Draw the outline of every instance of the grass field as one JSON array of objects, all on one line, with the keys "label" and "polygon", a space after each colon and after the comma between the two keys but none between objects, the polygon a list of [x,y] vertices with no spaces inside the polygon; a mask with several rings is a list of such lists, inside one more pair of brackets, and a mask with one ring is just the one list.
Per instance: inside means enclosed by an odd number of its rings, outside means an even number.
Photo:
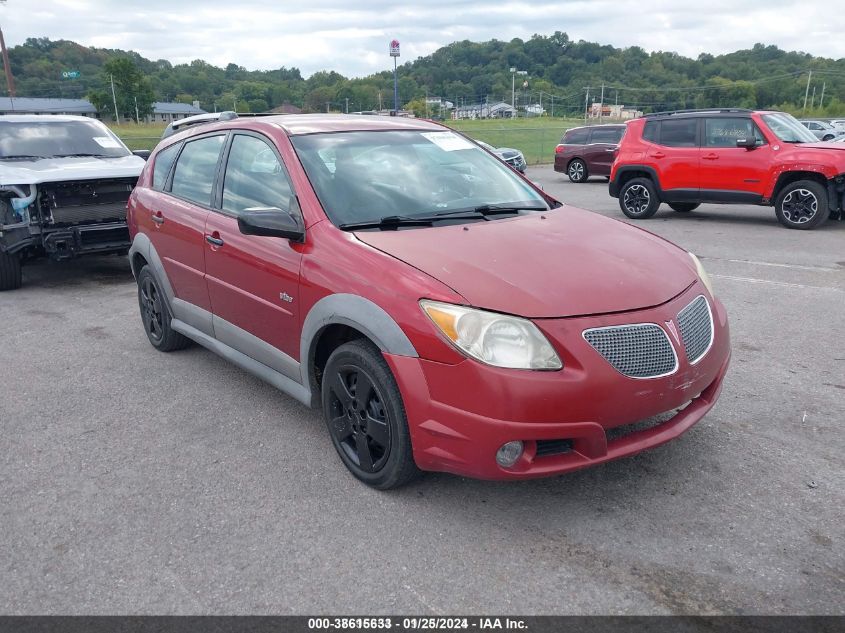
[{"label": "grass field", "polygon": [[[496,147],[506,146],[521,150],[529,164],[549,163],[553,161],[554,149],[567,129],[583,124],[583,120],[543,117],[524,119],[451,120],[443,122],[448,126],[460,131],[473,138],[484,141]],[[120,125],[113,124],[109,127],[133,150],[140,149],[152,149],[160,138],[164,128],[164,124],[142,124],[127,123]]]}]

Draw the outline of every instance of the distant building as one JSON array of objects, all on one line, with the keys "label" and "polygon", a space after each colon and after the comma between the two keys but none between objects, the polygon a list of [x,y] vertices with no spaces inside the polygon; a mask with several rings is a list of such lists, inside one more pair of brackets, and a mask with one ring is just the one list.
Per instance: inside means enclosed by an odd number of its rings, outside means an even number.
[{"label": "distant building", "polygon": [[643,116],[643,112],[635,109],[629,108],[623,105],[616,105],[602,104],[598,102],[594,102],[591,107],[588,114],[590,118],[595,118],[625,120],[636,118]]},{"label": "distant building", "polygon": [[166,102],[153,102],[153,113],[146,117],[146,123],[163,122],[169,122],[186,118],[186,117],[206,113],[199,106],[199,101],[194,101],[193,104],[189,104]]},{"label": "distant building", "polygon": [[493,104],[486,103],[482,103],[465,106],[460,106],[454,109],[452,116],[453,119],[472,119],[495,118],[511,118],[516,116],[516,111],[511,105],[504,102],[498,102]]},{"label": "distant building", "polygon": [[303,111],[299,108],[288,103],[283,103],[283,104],[271,110],[272,113],[283,114],[301,114]]},{"label": "distant building", "polygon": [[43,98],[15,97],[0,97],[0,114],[65,114],[82,115],[96,118],[98,114],[96,109],[92,103],[85,99]]}]

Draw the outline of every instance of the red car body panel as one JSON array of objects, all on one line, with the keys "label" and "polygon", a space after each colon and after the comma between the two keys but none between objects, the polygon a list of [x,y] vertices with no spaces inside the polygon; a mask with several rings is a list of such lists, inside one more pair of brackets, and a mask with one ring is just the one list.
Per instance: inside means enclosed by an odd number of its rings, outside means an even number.
[{"label": "red car body panel", "polygon": [[[344,232],[329,221],[286,134],[350,128],[348,123],[293,116],[202,125],[165,141],[159,147],[218,130],[243,129],[263,134],[279,149],[297,196],[307,232],[303,243],[241,234],[233,217],[191,205],[151,188],[154,151],[130,199],[128,217],[132,238],[146,236],[165,263],[165,271],[177,297],[206,310],[301,363],[304,376],[313,374],[315,342],[302,339],[308,316],[321,300],[340,294],[363,298],[381,308],[407,337],[417,355],[382,352],[400,388],[412,440],[414,459],[420,468],[491,479],[516,479],[560,473],[630,454],[663,443],[685,431],[715,404],[731,353],[725,308],[704,288],[687,253],[670,243],[639,229],[571,207],[490,222],[397,231]],[[422,298],[530,317],[564,361],[561,371],[529,371],[492,367],[468,358],[445,339],[418,304]],[[677,320],[679,311],[699,295],[705,295],[712,310],[714,339],[711,348],[694,366],[686,362],[680,341],[673,341],[680,364],[670,376],[643,380],[622,376],[581,335],[588,328],[645,322],[663,325]],[[608,442],[606,430],[672,410],[693,402],[667,422]],[[443,129],[434,123],[358,117],[355,124],[365,129]],[[495,461],[495,452],[504,442],[524,440],[527,451],[513,469],[501,468]],[[572,451],[538,458],[536,440],[572,440]],[[206,237],[225,240],[223,248],[207,242]],[[151,219],[159,212],[166,218],[162,224]],[[220,329],[218,338],[226,343],[226,330]],[[280,292],[286,293],[293,301],[280,301]]]},{"label": "red car body panel", "polygon": [[[543,318],[605,313],[639,309],[667,302],[695,281],[696,273],[691,266],[666,266],[666,255],[678,248],[649,233],[634,233],[624,223],[575,208],[567,208],[545,214],[535,214],[470,225],[436,227],[422,231],[358,232],[359,239],[435,277],[465,297],[470,305],[500,312]],[[601,258],[601,274],[596,274],[594,256]],[[598,243],[584,239],[584,235],[602,236]],[[530,248],[520,248],[519,244],[530,244]]]}]

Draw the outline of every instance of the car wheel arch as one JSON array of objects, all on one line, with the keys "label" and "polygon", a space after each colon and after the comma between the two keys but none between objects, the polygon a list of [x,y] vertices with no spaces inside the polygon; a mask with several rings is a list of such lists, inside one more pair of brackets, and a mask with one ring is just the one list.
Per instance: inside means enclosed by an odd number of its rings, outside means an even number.
[{"label": "car wheel arch", "polygon": [[797,170],[793,171],[785,171],[780,174],[777,179],[770,198],[772,205],[785,187],[795,182],[803,180],[811,180],[817,182],[824,187],[828,187],[829,181],[822,173],[810,170]]},{"label": "car wheel arch", "polygon": [[419,357],[418,353],[404,331],[388,313],[373,301],[357,295],[339,293],[326,296],[312,306],[303,322],[300,347],[300,357],[303,386],[310,389],[315,406],[319,406],[320,364],[326,362],[334,349],[351,340],[366,339],[378,347],[381,352],[402,356]]},{"label": "car wheel arch", "polygon": [[615,180],[620,190],[626,182],[635,178],[647,178],[651,180],[659,198],[662,200],[663,196],[663,192],[655,169],[651,167],[643,165],[628,165],[619,167],[615,175]]}]

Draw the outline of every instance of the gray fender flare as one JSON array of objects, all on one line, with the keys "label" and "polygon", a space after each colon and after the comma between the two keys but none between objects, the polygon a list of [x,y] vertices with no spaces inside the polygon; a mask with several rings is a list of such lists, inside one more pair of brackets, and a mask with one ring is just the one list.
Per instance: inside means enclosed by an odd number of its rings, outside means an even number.
[{"label": "gray fender flare", "polygon": [[357,295],[339,293],[327,296],[315,303],[305,318],[302,329],[300,355],[302,383],[316,395],[316,385],[312,384],[313,373],[312,369],[317,340],[320,334],[327,326],[337,324],[349,326],[361,332],[377,345],[382,352],[397,355],[413,357],[419,356],[413,345],[401,328],[388,313],[375,303]]},{"label": "gray fender flare", "polygon": [[161,260],[155,248],[152,244],[148,236],[139,232],[135,237],[129,251],[128,256],[133,275],[137,278],[140,269],[136,269],[134,262],[136,255],[141,255],[152,268],[155,274],[157,279],[163,290],[170,306],[172,306],[174,297],[175,297],[172,286],[167,276]]}]

